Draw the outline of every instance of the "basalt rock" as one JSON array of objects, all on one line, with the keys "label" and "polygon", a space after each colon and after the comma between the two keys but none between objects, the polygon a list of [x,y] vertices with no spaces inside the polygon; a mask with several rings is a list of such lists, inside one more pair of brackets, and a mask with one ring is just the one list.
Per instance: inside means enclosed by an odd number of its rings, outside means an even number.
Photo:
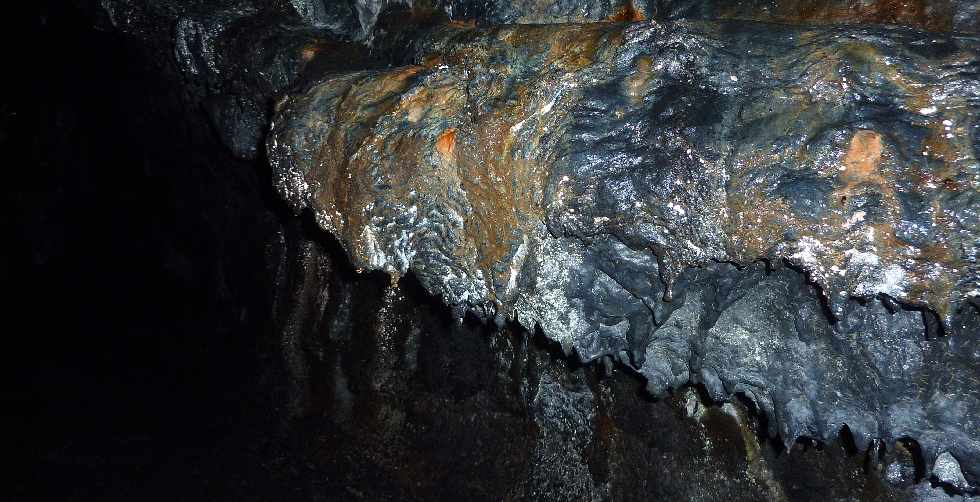
[{"label": "basalt rock", "polygon": [[940,32],[957,31],[977,33],[980,29],[980,2],[973,0],[916,0],[910,1],[870,0],[742,0],[734,2],[721,0],[668,0],[657,4],[660,8],[658,17],[672,19],[691,18],[714,19],[741,19],[793,24],[888,24]]},{"label": "basalt rock", "polygon": [[353,41],[359,29],[352,8],[303,1],[259,2],[248,0],[216,2],[192,2],[107,0],[102,3],[103,23],[126,34],[147,40],[162,53],[160,57],[174,60],[185,81],[185,91],[206,113],[217,135],[226,148],[238,158],[252,160],[258,157],[270,118],[273,98],[300,79],[305,72],[316,74],[353,68],[372,68],[380,64],[368,53],[368,48]]},{"label": "basalt rock", "polygon": [[[476,25],[577,23],[691,18],[745,19],[785,23],[886,23],[938,31],[979,31],[980,2],[973,0],[938,2],[868,2],[851,0],[774,2],[770,1],[716,2],[612,0],[511,1],[437,0],[347,0],[343,1],[297,0],[258,1],[254,0],[223,0],[219,2],[158,0],[101,0],[100,24],[163,46],[174,54],[188,81],[188,88],[202,104],[224,145],[236,156],[243,159],[256,159],[268,124],[272,98],[296,83],[304,73],[373,68],[383,64],[378,55],[398,50],[405,39],[389,36],[407,26],[447,21]],[[316,60],[315,69],[307,68],[312,58]],[[370,46],[389,49],[371,51]]]},{"label": "basalt rock", "polygon": [[770,432],[789,442],[799,436],[831,438],[846,425],[862,447],[876,438],[917,440],[930,464],[944,451],[957,460],[969,484],[980,480],[980,324],[978,317],[980,210],[978,38],[880,27],[795,27],[747,22],[682,21],[666,23],[431,28],[409,49],[410,66],[327,75],[301,86],[279,103],[267,144],[278,190],[295,209],[310,208],[320,226],[338,238],[356,266],[401,275],[412,272],[429,292],[486,320],[513,318],[530,330],[537,328],[586,361],[610,355],[639,369],[657,395],[690,381],[703,383],[716,400],[743,394],[772,418]]},{"label": "basalt rock", "polygon": [[[700,389],[687,387],[662,400],[650,400],[639,391],[641,384],[628,368],[603,364],[583,366],[565,357],[547,340],[509,323],[501,329],[474,322],[454,323],[442,302],[428,295],[412,277],[392,286],[382,273],[354,274],[341,259],[331,265],[332,243],[306,240],[294,229],[285,229],[282,240],[303,242],[277,251],[283,355],[288,377],[279,393],[288,403],[292,432],[271,440],[275,445],[293,444],[301,465],[290,468],[309,473],[288,481],[300,499],[433,500],[449,494],[471,500],[838,500],[891,501],[916,500],[912,489],[884,473],[905,470],[914,481],[918,459],[890,447],[879,462],[880,444],[867,455],[847,450],[848,441],[831,441],[820,447],[800,441],[784,452],[759,435],[759,415],[743,402],[715,403]],[[246,494],[246,499],[276,497],[272,494]]]},{"label": "basalt rock", "polygon": [[514,2],[503,0],[432,0],[428,1],[411,1],[413,11],[420,12],[435,10],[457,21],[470,21],[480,24],[543,24],[576,22],[662,20],[669,19],[738,19],[790,24],[887,24],[940,32],[958,31],[976,33],[980,30],[980,3],[976,0],[918,0],[901,2],[890,0],[587,0],[565,0],[561,1],[529,0]]},{"label": "basalt rock", "polygon": [[[660,396],[691,382],[701,384],[714,400],[746,399],[770,417],[767,432],[790,445],[800,436],[830,439],[845,429],[861,450],[913,443],[929,467],[894,462],[883,468],[891,484],[907,486],[931,472],[935,482],[964,494],[976,489],[980,475],[980,307],[977,257],[980,229],[977,37],[980,1],[916,1],[813,0],[716,2],[607,0],[564,1],[378,0],[198,1],[102,0],[103,24],[154,44],[177,63],[192,102],[204,109],[221,142],[239,158],[259,158],[274,98],[284,93],[267,143],[278,190],[295,209],[311,208],[320,226],[337,237],[357,267],[413,276],[462,316],[467,310],[502,327],[509,318],[546,334],[583,361],[620,362],[644,376],[648,392]],[[542,438],[523,461],[538,467],[519,492],[530,497],[603,492],[583,480],[601,480],[604,467],[589,464],[583,445],[605,439],[590,410],[602,400],[552,374],[527,402]],[[281,268],[296,276],[297,290],[280,292],[276,306],[288,386],[287,413],[291,419],[309,413],[318,368],[301,354],[325,350],[306,333],[320,330],[329,260],[310,242],[283,234]],[[366,406],[340,390],[336,420]],[[398,372],[381,372],[371,383],[400,389]],[[348,299],[329,323],[343,325],[356,303]],[[572,443],[577,455],[568,466],[550,462]],[[924,499],[943,492],[918,486]],[[491,377],[472,373],[466,386]],[[557,489],[549,483],[561,479],[573,486]]]}]

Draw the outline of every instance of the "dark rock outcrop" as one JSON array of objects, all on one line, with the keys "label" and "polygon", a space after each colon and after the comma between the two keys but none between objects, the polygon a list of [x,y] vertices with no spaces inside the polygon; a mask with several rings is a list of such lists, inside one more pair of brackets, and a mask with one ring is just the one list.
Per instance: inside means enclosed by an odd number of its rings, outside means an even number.
[{"label": "dark rock outcrop", "polygon": [[830,439],[847,423],[862,447],[875,438],[916,437],[931,461],[944,449],[952,449],[974,482],[980,474],[979,402],[976,354],[949,350],[948,345],[973,344],[976,337],[978,167],[976,114],[980,105],[976,39],[879,28],[797,28],[739,22],[677,22],[492,28],[439,27],[418,38],[411,67],[330,75],[295,92],[281,103],[267,144],[280,192],[295,208],[311,207],[320,226],[339,238],[357,266],[402,274],[413,271],[428,290],[487,319],[515,318],[529,330],[537,327],[587,361],[610,354],[641,369],[656,393],[692,380],[703,382],[717,400],[743,392],[774,418],[773,429],[789,441],[803,435]]},{"label": "dark rock outcrop", "polygon": [[980,32],[980,3],[975,0],[915,0],[909,1],[875,0],[742,0],[735,1],[715,0],[668,0],[656,3],[660,8],[658,14],[664,18],[679,19],[685,18],[754,20],[790,24],[886,24],[937,32],[956,31],[974,33]]},{"label": "dark rock outcrop", "polygon": [[190,101],[203,108],[223,145],[237,158],[252,160],[261,157],[261,147],[271,115],[273,98],[295,83],[306,72],[314,74],[353,68],[370,68],[378,64],[364,45],[354,43],[355,23],[351,7],[333,7],[317,2],[263,2],[253,1],[191,2],[106,0],[103,4],[103,24],[129,35],[145,40],[158,51],[158,58],[175,60],[185,82],[184,89]]},{"label": "dark rock outcrop", "polygon": [[[816,0],[716,2],[603,0],[528,1],[102,0],[100,24],[144,45],[182,85],[168,113],[193,116],[193,142],[211,133],[238,161],[214,154],[207,161],[224,169],[196,194],[226,178],[242,180],[215,191],[215,201],[234,200],[254,228],[241,260],[219,258],[239,272],[265,246],[276,280],[268,316],[280,338],[262,349],[278,430],[268,441],[284,483],[309,496],[429,498],[451,491],[478,499],[625,499],[644,496],[712,500],[798,499],[929,500],[975,493],[980,482],[980,149],[980,71],[977,2]],[[275,220],[255,186],[267,154],[275,187],[293,210],[311,212],[320,230]],[[246,233],[221,228],[238,207],[230,204],[207,229],[226,250]],[[642,377],[647,399],[627,374]],[[246,324],[245,307],[227,314]]]},{"label": "dark rock outcrop", "polygon": [[[438,299],[430,297],[412,277],[393,287],[377,272],[340,281],[335,268],[321,298],[330,298],[322,312],[309,317],[325,321],[318,329],[291,331],[288,337],[319,390],[310,393],[294,434],[309,473],[331,473],[317,485],[304,489],[303,497],[330,492],[335,500],[377,499],[426,500],[451,496],[477,500],[916,500],[918,495],[907,488],[916,481],[916,461],[899,446],[858,455],[846,438],[819,445],[803,441],[786,448],[765,439],[758,416],[744,402],[714,403],[698,388],[685,387],[659,402],[645,397],[639,382],[629,371],[602,364],[582,366],[566,358],[547,341],[511,324],[499,330],[476,322],[455,323]],[[941,489],[925,486],[922,493],[944,495]],[[308,279],[293,285],[310,292]]]}]

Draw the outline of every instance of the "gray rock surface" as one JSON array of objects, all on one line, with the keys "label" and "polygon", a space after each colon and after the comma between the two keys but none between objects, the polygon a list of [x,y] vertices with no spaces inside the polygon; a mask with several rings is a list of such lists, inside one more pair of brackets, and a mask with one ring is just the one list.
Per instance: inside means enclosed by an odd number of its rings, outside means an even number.
[{"label": "gray rock surface", "polygon": [[967,491],[971,489],[970,485],[965,479],[958,462],[955,457],[947,452],[941,452],[935,461],[932,473],[939,482],[947,484],[960,491]]},{"label": "gray rock surface", "polygon": [[899,2],[876,0],[668,0],[655,3],[659,8],[658,17],[676,19],[684,18],[721,19],[742,19],[794,24],[887,24],[936,31],[957,31],[977,33],[980,29],[980,3],[976,0],[916,0]]},{"label": "gray rock surface", "polygon": [[340,3],[322,3],[318,1],[288,1],[266,2],[247,0],[208,2],[105,0],[101,4],[106,17],[105,23],[115,29],[158,45],[163,57],[173,57],[186,82],[186,92],[204,109],[221,141],[232,154],[241,159],[258,159],[268,125],[274,97],[298,81],[304,72],[316,74],[352,67],[367,68],[378,65],[365,47],[352,41],[359,31],[353,8]]},{"label": "gray rock surface", "polygon": [[[923,2],[653,2],[285,1],[194,2],[103,0],[108,25],[138,37],[164,41],[224,144],[239,158],[260,156],[274,98],[280,98],[266,144],[280,193],[295,209],[310,208],[321,227],[337,237],[356,267],[417,276],[425,288],[462,312],[539,329],[584,361],[615,359],[645,376],[648,391],[659,396],[692,382],[704,385],[713,399],[730,400],[742,395],[770,417],[768,432],[790,445],[798,436],[833,439],[845,425],[860,449],[911,438],[920,445],[930,472],[946,473],[953,457],[971,487],[980,481],[980,272],[980,168],[978,162],[980,91],[975,1]],[[909,467],[892,464],[891,480],[907,483]],[[542,417],[558,416],[557,408],[539,402]],[[556,454],[542,443],[541,459]],[[583,25],[527,26],[573,21]]]},{"label": "gray rock surface", "polygon": [[488,318],[504,315],[543,332],[586,361],[610,354],[640,369],[656,394],[690,381],[703,383],[716,400],[742,393],[773,418],[770,432],[789,442],[800,436],[831,438],[846,424],[862,448],[875,438],[918,440],[930,465],[942,449],[953,452],[970,480],[980,476],[980,401],[976,353],[950,348],[976,345],[978,136],[977,112],[980,105],[976,38],[867,27],[792,28],[741,22],[681,22],[660,24],[507,27],[491,29],[437,28],[417,39],[414,66],[327,76],[281,101],[267,144],[280,192],[295,208],[311,207],[321,227],[337,236],[357,266],[400,274],[414,272],[429,291]]}]

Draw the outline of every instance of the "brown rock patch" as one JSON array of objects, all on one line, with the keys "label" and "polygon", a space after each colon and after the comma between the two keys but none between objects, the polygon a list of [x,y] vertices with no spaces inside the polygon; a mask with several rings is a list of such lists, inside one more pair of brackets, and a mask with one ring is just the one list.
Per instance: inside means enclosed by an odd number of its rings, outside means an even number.
[{"label": "brown rock patch", "polygon": [[449,128],[444,131],[437,139],[435,147],[439,154],[445,158],[449,158],[453,157],[455,152],[456,130],[453,128]]},{"label": "brown rock patch", "polygon": [[842,179],[849,188],[855,185],[866,182],[883,182],[878,170],[882,152],[882,143],[881,136],[876,132],[868,130],[860,130],[853,135],[846,154],[843,160],[844,170],[842,174]]}]

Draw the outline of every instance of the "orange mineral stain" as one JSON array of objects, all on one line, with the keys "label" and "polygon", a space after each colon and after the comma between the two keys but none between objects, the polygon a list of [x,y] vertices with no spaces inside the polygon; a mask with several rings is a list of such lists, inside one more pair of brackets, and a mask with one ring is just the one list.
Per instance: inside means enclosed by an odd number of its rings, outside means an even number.
[{"label": "orange mineral stain", "polygon": [[856,184],[867,181],[874,181],[880,178],[878,171],[878,166],[880,162],[882,153],[882,143],[881,136],[876,132],[868,130],[860,130],[852,138],[847,152],[843,161],[844,166],[843,179],[849,185]]},{"label": "orange mineral stain", "polygon": [[608,19],[614,22],[637,22],[645,20],[645,17],[641,11],[634,6],[632,1],[631,1]]},{"label": "orange mineral stain", "polygon": [[437,138],[435,147],[439,154],[445,157],[452,157],[455,150],[455,144],[456,130],[452,128],[447,129]]}]

